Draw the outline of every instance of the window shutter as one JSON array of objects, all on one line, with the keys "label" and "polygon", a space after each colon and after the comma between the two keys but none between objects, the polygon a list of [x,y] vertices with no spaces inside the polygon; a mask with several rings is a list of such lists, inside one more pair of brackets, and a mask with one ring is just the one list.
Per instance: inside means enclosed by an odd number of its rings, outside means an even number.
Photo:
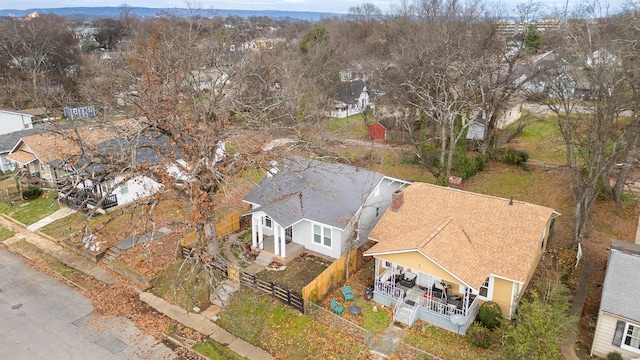
[{"label": "window shutter", "polygon": [[618,320],[617,323],[612,345],[619,347],[621,346],[623,335],[624,330],[626,323],[623,321]]}]

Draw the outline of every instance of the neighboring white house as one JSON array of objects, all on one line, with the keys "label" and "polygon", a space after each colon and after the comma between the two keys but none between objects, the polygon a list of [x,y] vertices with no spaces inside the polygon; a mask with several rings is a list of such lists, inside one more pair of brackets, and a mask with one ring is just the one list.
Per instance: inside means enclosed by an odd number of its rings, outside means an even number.
[{"label": "neighboring white house", "polygon": [[271,175],[267,176],[248,193],[243,200],[251,205],[252,209],[243,215],[252,216],[252,246],[257,248],[285,262],[294,258],[303,251],[311,251],[335,259],[341,257],[352,245],[359,246],[367,241],[368,234],[375,225],[390,204],[392,192],[408,185],[407,181],[391,178],[367,169],[343,164],[334,164],[298,157],[292,157],[285,160],[280,169],[272,169]]},{"label": "neighboring white house", "polygon": [[369,89],[368,88],[363,80],[353,80],[355,81],[342,82],[338,85],[337,92],[337,96],[334,102],[334,108],[330,113],[330,117],[335,118],[344,118],[364,112],[372,106],[370,99]]},{"label": "neighboring white house", "polygon": [[5,134],[17,131],[33,128],[33,119],[35,115],[30,114],[26,112],[20,111],[16,111],[6,110],[0,109],[0,134]]},{"label": "neighboring white house", "polygon": [[[76,185],[74,194],[81,193],[84,189],[94,195],[94,199],[89,200],[89,205],[98,205],[105,210],[112,207],[126,205],[155,194],[163,188],[163,185],[145,176],[137,176],[131,179],[125,180],[125,176],[117,175],[113,179],[96,181],[96,185],[91,179],[85,180]],[[79,198],[80,202],[86,198]],[[99,199],[104,199],[101,204]],[[67,193],[61,195],[67,196]]]},{"label": "neighboring white house", "polygon": [[[496,126],[497,129],[503,129],[510,125],[521,117],[521,104],[516,104],[507,109],[503,109],[498,119]],[[483,140],[485,135],[485,128],[486,120],[482,118],[480,118],[471,121],[468,128],[466,139],[471,140]]]},{"label": "neighboring white house", "polygon": [[591,350],[591,355],[606,358],[608,353],[615,352],[621,353],[624,359],[640,359],[640,307],[637,302],[640,297],[640,282],[638,277],[640,273],[640,244],[635,244],[613,239],[609,256],[604,282],[602,288],[602,295],[594,337]]},{"label": "neighboring white house", "polygon": [[[72,207],[93,206],[105,210],[109,208],[130,203],[134,201],[151,195],[162,189],[163,185],[145,176],[140,175],[127,179],[120,173],[119,169],[112,169],[112,164],[100,163],[104,153],[112,157],[130,157],[135,150],[135,155],[130,164],[143,163],[152,165],[161,163],[161,156],[149,147],[132,150],[132,143],[139,144],[150,141],[144,136],[132,142],[113,138],[117,132],[108,128],[96,128],[87,126],[78,130],[86,144],[94,146],[96,153],[91,155],[94,159],[82,158],[79,145],[58,133],[45,132],[22,137],[18,140],[7,157],[21,172],[21,180],[59,189],[59,197]],[[154,139],[154,146],[161,146],[166,143],[166,138]]]}]

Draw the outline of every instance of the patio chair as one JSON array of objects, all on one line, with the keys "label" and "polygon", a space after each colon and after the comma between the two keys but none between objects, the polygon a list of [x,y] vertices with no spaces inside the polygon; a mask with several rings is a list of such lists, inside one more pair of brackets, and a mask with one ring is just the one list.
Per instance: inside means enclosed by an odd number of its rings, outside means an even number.
[{"label": "patio chair", "polygon": [[355,297],[350,286],[344,286],[342,289],[342,293],[345,301],[352,300],[355,298]]},{"label": "patio chair", "polygon": [[331,307],[333,311],[333,313],[340,315],[344,310],[344,308],[342,304],[338,302],[334,299],[332,299],[331,303]]}]

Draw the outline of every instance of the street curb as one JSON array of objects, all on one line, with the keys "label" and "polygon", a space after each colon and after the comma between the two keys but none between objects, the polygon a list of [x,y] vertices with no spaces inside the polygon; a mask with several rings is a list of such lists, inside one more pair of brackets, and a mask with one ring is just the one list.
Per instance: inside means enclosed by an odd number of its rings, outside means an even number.
[{"label": "street curb", "polygon": [[[275,358],[265,350],[233,335],[213,322],[201,314],[189,313],[186,310],[150,293],[142,291],[138,291],[140,301],[146,304],[159,313],[185,326],[195,330],[235,352],[240,356],[244,356],[237,351],[238,349],[247,354],[249,359],[258,360],[270,360]],[[21,233],[32,233],[37,235],[47,241],[49,241],[63,249],[69,250],[68,254],[77,259],[81,259],[92,267],[96,267],[108,273],[109,272],[81,254],[65,245],[64,242],[60,242],[50,236],[39,231],[32,231],[27,229],[27,226],[16,220],[0,213],[1,216],[24,229]],[[55,253],[50,252],[36,244],[32,244],[46,253],[69,266],[101,282],[109,284],[103,280],[99,279],[95,276],[84,271],[64,261]],[[187,322],[184,317],[192,315]],[[179,317],[182,321],[175,319]],[[159,310],[166,308],[166,311]],[[230,345],[234,344],[233,349]],[[252,350],[247,352],[248,348]]]}]

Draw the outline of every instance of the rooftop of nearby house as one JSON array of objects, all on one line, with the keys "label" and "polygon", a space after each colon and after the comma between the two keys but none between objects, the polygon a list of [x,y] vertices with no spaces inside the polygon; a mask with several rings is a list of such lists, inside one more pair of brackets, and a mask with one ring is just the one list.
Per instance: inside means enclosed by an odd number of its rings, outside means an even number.
[{"label": "rooftop of nearby house", "polygon": [[638,274],[640,274],[640,244],[633,244],[618,240],[613,240],[610,253],[604,282],[602,290],[602,296],[600,310],[636,321],[640,321],[640,308],[638,305],[638,298],[640,298],[640,284],[638,281]]},{"label": "rooftop of nearby house", "polygon": [[337,100],[342,102],[346,104],[352,104],[356,103],[366,86],[364,81],[360,80],[355,80],[347,82],[342,82],[338,84],[337,93]]},{"label": "rooftop of nearby house", "polygon": [[412,251],[418,251],[477,290],[490,274],[525,283],[531,269],[537,262],[541,254],[542,235],[550,218],[556,214],[553,209],[520,201],[489,196],[423,183],[414,183],[404,189],[402,196],[402,204],[398,211],[392,211],[393,205],[388,209],[370,234],[369,238],[378,242],[364,254],[375,255]]},{"label": "rooftop of nearby house", "polygon": [[249,212],[263,211],[283,227],[287,227],[302,219],[306,219],[343,229],[360,208],[384,176],[376,172],[363,168],[342,164],[335,164],[298,157],[292,157],[285,160],[278,173],[270,177],[266,177],[245,196],[244,201],[261,206]]},{"label": "rooftop of nearby house", "polygon": [[106,126],[91,125],[84,125],[73,128],[65,128],[59,131],[48,131],[22,137],[15,145],[8,157],[8,159],[23,163],[29,162],[36,158],[41,162],[45,164],[50,164],[65,160],[70,157],[79,154],[81,149],[78,144],[78,140],[90,147],[121,135],[119,131],[124,130],[127,126],[119,126],[127,123],[123,121]]},{"label": "rooftop of nearby house", "polygon": [[32,129],[28,129],[22,130],[0,135],[0,153],[7,153],[12,150],[21,138],[32,135],[44,132],[46,130],[34,128]]}]

